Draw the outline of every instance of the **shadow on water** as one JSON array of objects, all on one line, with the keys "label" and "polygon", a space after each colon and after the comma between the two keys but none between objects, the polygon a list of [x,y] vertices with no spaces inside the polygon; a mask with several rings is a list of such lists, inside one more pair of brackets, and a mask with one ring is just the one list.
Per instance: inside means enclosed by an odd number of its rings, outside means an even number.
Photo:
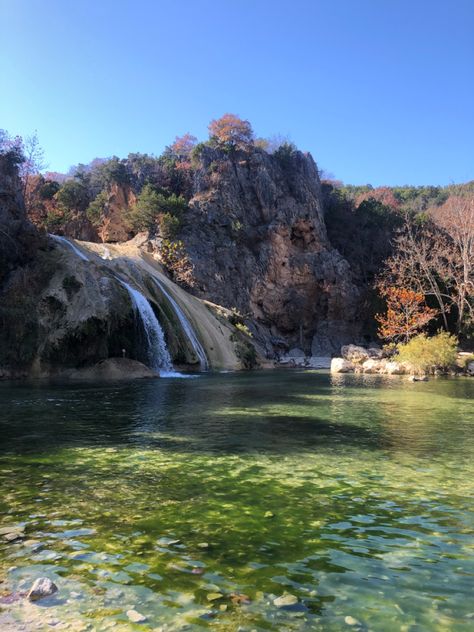
[{"label": "shadow on water", "polygon": [[108,385],[76,384],[0,384],[0,452],[48,452],[70,447],[133,447],[206,453],[290,453],[301,450],[361,448],[372,450],[382,450],[400,447],[408,451],[430,454],[453,444],[453,435],[446,444],[441,424],[446,423],[442,412],[456,413],[461,422],[449,430],[461,443],[470,434],[468,425],[472,418],[472,412],[466,415],[473,398],[472,384],[462,380],[439,380],[423,384],[410,385],[400,379],[384,380],[377,376],[331,376],[319,373],[289,372],[264,372],[248,374],[208,374],[194,380],[167,379]]}]

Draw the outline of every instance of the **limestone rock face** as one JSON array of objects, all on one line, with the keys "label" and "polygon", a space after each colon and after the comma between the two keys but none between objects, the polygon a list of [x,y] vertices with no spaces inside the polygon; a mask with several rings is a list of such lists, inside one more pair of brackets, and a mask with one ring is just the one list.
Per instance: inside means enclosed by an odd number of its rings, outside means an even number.
[{"label": "limestone rock face", "polygon": [[72,217],[60,230],[65,236],[84,241],[99,242],[124,242],[130,239],[134,235],[126,219],[127,211],[136,202],[136,196],[129,186],[113,183],[110,187],[102,215],[99,220],[97,227],[93,225],[84,212],[76,212]]},{"label": "limestone rock face", "polygon": [[110,190],[108,200],[106,204],[103,217],[98,232],[99,237],[102,242],[122,242],[126,241],[132,237],[132,233],[130,227],[127,223],[125,217],[127,209],[136,202],[136,197],[133,191],[129,187],[117,184],[113,184]]},{"label": "limestone rock face", "polygon": [[228,307],[235,307],[256,324],[254,334],[272,355],[272,338],[284,338],[290,346],[303,346],[307,355],[328,355],[340,348],[342,342],[353,338],[357,327],[355,315],[358,293],[350,278],[348,264],[331,245],[327,237],[322,208],[320,184],[316,165],[310,155],[295,151],[284,159],[255,148],[227,153],[206,146],[201,153],[201,166],[195,173],[194,192],[180,237],[183,241],[193,268],[194,286],[198,294]]}]

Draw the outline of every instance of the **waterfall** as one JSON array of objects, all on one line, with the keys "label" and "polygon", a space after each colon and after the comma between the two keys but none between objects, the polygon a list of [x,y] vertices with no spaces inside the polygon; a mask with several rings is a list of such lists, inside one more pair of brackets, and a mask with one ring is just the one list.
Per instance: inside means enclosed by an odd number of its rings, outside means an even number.
[{"label": "waterfall", "polygon": [[160,372],[160,374],[167,373],[173,373],[173,367],[170,355],[167,348],[162,329],[149,302],[143,295],[117,276],[116,277],[121,285],[127,289],[135,309],[138,313],[141,319],[146,335],[148,345],[148,357],[150,367]]},{"label": "waterfall", "polygon": [[178,304],[169,293],[158,279],[154,275],[152,278],[161,291],[166,297],[171,305],[190,343],[200,362],[200,369],[205,372],[209,367],[207,357],[203,347],[197,337],[188,319]]},{"label": "waterfall", "polygon": [[82,260],[86,261],[90,261],[88,257],[73,243],[68,240],[65,237],[48,233],[49,236],[58,243],[65,245],[74,251]]}]

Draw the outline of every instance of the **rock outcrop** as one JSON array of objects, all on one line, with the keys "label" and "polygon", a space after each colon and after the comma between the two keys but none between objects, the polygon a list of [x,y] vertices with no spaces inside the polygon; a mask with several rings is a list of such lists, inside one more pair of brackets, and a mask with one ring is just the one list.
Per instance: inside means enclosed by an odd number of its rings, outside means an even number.
[{"label": "rock outcrop", "polygon": [[157,378],[159,374],[138,361],[127,358],[108,358],[92,366],[81,369],[76,369],[72,371],[65,376],[72,380],[97,381],[120,381],[124,380],[128,381],[132,379]]},{"label": "rock outcrop", "polygon": [[195,171],[194,190],[180,235],[191,263],[195,289],[202,296],[229,307],[235,307],[254,323],[254,334],[265,346],[269,355],[277,351],[272,339],[284,339],[289,346],[303,347],[307,355],[320,356],[330,355],[340,348],[341,344],[354,338],[357,329],[356,314],[358,293],[350,278],[348,264],[331,245],[327,237],[322,208],[320,184],[316,165],[309,154],[293,151],[284,156],[270,155],[262,150],[255,148],[230,153],[204,146],[200,156],[200,167]]},{"label": "rock outcrop", "polygon": [[0,153],[0,287],[7,278],[10,272],[33,258],[38,247],[41,243],[41,235],[27,219],[22,192],[22,188],[17,169],[14,161],[9,153]]}]

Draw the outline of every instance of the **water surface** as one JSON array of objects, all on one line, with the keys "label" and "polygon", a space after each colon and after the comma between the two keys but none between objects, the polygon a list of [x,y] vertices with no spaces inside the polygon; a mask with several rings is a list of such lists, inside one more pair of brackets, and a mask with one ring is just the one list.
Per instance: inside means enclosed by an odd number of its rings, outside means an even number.
[{"label": "water surface", "polygon": [[[472,500],[474,485],[474,379],[441,379],[412,384],[400,377],[332,376],[317,372],[287,371],[203,376],[193,380],[142,381],[127,385],[0,385],[0,524],[25,526],[24,539],[0,545],[0,587],[5,599],[29,586],[36,577],[47,575],[57,583],[61,591],[44,605],[25,609],[23,599],[8,606],[9,622],[35,617],[47,627],[53,612],[55,629],[126,630],[308,630],[445,631],[474,629],[474,517]],[[288,593],[298,598],[297,604],[279,609],[273,600]],[[148,619],[135,627],[125,613],[132,607]]]}]

